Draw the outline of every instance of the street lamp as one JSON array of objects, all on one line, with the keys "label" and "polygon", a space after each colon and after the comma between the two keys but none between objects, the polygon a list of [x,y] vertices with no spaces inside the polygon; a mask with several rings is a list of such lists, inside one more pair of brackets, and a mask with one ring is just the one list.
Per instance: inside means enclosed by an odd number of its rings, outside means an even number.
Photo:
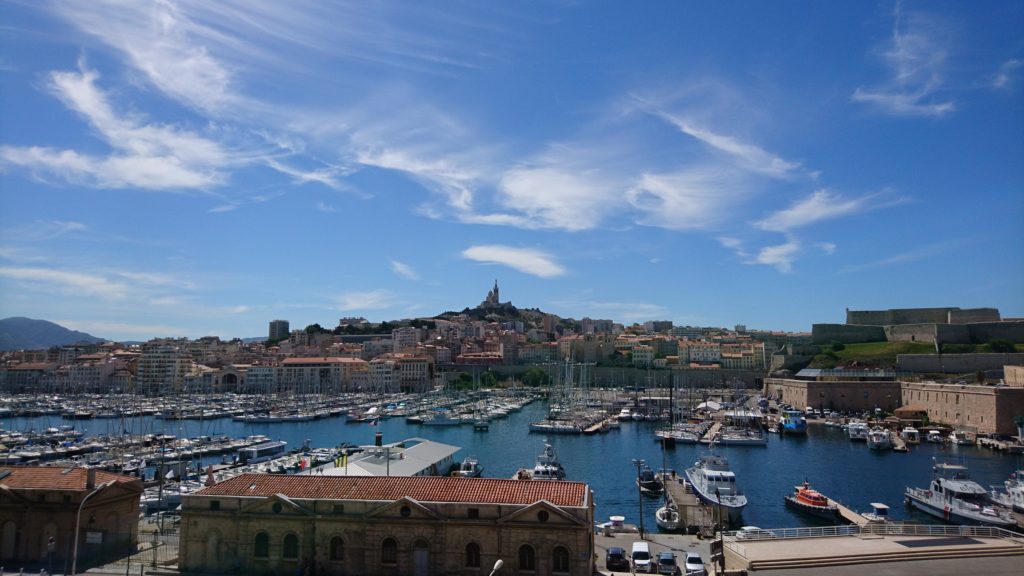
[{"label": "street lamp", "polygon": [[644,540],[643,507],[643,500],[640,479],[640,472],[641,468],[646,462],[642,459],[633,459],[632,462],[637,468],[637,483],[639,506],[640,513],[639,516],[639,531],[641,540]]},{"label": "street lamp", "polygon": [[80,504],[76,515],[74,539],[73,544],[72,559],[71,576],[75,576],[76,572],[77,556],[79,537],[80,519],[82,511],[86,502],[93,496],[114,483],[113,481],[109,481],[100,484],[91,492],[85,496]]},{"label": "street lamp", "polygon": [[503,566],[503,560],[499,558],[496,561],[491,572],[490,572],[489,576],[494,576],[497,572],[501,570]]}]

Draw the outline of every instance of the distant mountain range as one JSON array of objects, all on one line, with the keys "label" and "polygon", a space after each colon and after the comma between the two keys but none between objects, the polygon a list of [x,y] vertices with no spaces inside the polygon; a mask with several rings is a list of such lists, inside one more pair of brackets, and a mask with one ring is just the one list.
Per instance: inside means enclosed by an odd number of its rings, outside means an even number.
[{"label": "distant mountain range", "polygon": [[52,322],[21,317],[11,317],[0,320],[0,351],[42,349],[82,342],[95,343],[100,343],[106,340],[83,332],[71,330]]}]

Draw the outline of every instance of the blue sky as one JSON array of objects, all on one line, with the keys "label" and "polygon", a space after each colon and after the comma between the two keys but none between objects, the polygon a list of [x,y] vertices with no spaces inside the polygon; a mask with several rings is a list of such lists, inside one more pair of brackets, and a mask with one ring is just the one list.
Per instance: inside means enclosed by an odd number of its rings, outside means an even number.
[{"label": "blue sky", "polygon": [[112,339],[262,335],[273,318],[333,326],[341,316],[364,316],[373,321],[429,315],[476,305],[498,278],[504,300],[568,317],[610,318],[625,323],[665,318],[680,324],[805,331],[815,322],[843,322],[845,310],[927,306],[998,307],[1005,317],[1024,313],[1024,2],[463,2],[27,1],[0,4],[0,316],[32,316]]}]

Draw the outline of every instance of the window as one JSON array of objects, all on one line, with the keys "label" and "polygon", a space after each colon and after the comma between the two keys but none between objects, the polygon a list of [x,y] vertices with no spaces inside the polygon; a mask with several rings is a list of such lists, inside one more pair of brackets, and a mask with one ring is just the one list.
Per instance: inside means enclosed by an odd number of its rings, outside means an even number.
[{"label": "window", "polygon": [[475,568],[480,568],[480,547],[475,543],[469,543],[466,547],[466,567]]},{"label": "window", "polygon": [[260,532],[255,536],[254,547],[254,557],[259,558],[269,558],[269,535],[264,532]]},{"label": "window", "polygon": [[274,513],[281,513],[283,509],[281,502],[274,502],[272,506],[272,509]]},{"label": "window", "polygon": [[477,508],[469,508],[467,512],[467,515],[469,519],[478,519],[479,517],[479,509]]},{"label": "window", "polygon": [[539,511],[537,516],[539,521],[543,523],[547,522],[549,518],[549,514],[546,510],[542,510],[540,511]]},{"label": "window", "polygon": [[210,503],[210,510],[213,511],[219,511],[220,509],[220,501],[218,500],[211,500]]},{"label": "window", "polygon": [[344,561],[344,543],[341,537],[336,536],[330,541],[329,558],[332,561]]},{"label": "window", "polygon": [[294,534],[289,534],[284,537],[283,544],[282,557],[286,559],[297,559],[299,555],[299,544],[298,537]]},{"label": "window", "polygon": [[558,546],[554,548],[552,556],[552,571],[556,573],[569,573],[569,552],[564,546]]},{"label": "window", "polygon": [[398,555],[397,542],[392,538],[388,538],[383,541],[381,549],[381,564],[392,565],[397,564]]},{"label": "window", "polygon": [[403,517],[409,517],[411,513],[411,508],[407,506],[403,506],[400,510],[400,515]]},{"label": "window", "polygon": [[524,545],[519,548],[518,555],[518,571],[535,571],[536,567],[535,556],[535,551],[530,545]]}]

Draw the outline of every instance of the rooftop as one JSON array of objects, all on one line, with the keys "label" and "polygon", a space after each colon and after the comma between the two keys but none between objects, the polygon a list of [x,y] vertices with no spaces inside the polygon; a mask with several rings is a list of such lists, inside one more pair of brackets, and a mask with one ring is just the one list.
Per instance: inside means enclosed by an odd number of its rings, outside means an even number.
[{"label": "rooftop", "polygon": [[421,502],[430,502],[528,505],[543,500],[557,506],[582,507],[587,505],[588,489],[585,483],[562,481],[529,481],[481,478],[440,477],[433,476],[411,477],[288,475],[243,474],[197,492],[194,496],[267,497],[278,494],[297,499],[396,501],[405,497]]},{"label": "rooftop", "polygon": [[[0,467],[0,484],[10,489],[46,489],[53,490],[86,491],[88,468],[66,468],[51,466],[29,466],[27,467]],[[104,482],[133,483],[139,483],[138,478],[97,470],[95,480],[97,485]]]}]

